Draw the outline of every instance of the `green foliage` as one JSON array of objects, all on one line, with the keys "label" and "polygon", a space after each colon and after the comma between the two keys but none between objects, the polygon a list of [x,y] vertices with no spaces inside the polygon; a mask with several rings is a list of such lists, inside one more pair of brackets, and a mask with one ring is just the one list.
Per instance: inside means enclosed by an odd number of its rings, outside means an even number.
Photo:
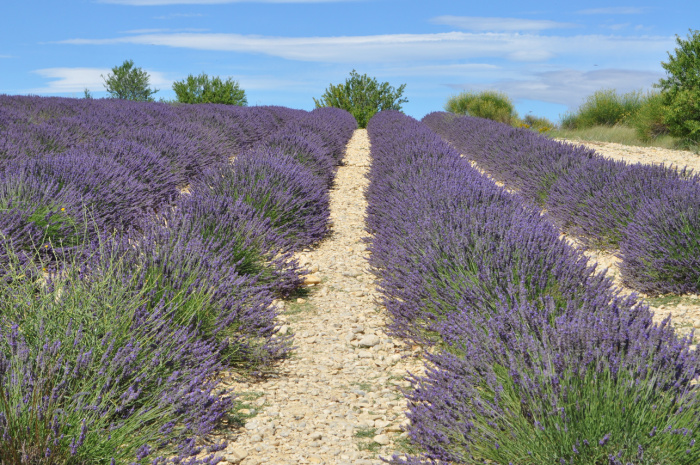
[{"label": "green foliage", "polygon": [[620,95],[615,89],[604,89],[595,92],[585,100],[575,113],[568,113],[562,120],[562,127],[569,129],[581,129],[600,125],[609,126],[626,123],[635,116],[645,103],[646,97],[642,92],[634,91]]},{"label": "green foliage", "polygon": [[669,53],[669,61],[660,63],[667,73],[667,78],[661,79],[657,85],[661,89],[664,96],[664,103],[667,107],[664,122],[668,127],[671,134],[686,140],[696,142],[700,141],[700,30],[690,30],[686,40],[676,36],[677,47],[673,54]]},{"label": "green foliage", "polygon": [[[50,280],[42,279],[41,264],[24,263],[11,253],[9,263],[2,266],[5,279],[0,287],[0,327],[5,333],[0,340],[0,357],[12,354],[12,338],[7,336],[15,323],[27,348],[26,359],[36,362],[23,362],[15,357],[5,366],[7,378],[26,376],[25,370],[32,366],[36,369],[49,356],[48,368],[74,365],[78,376],[63,372],[36,374],[35,384],[27,399],[17,383],[0,392],[0,415],[10,431],[0,448],[0,464],[109,464],[111,456],[119,463],[128,463],[144,445],[163,444],[161,455],[177,455],[177,450],[169,443],[180,435],[179,428],[168,428],[168,422],[178,422],[186,415],[173,403],[163,401],[169,385],[162,380],[183,376],[184,371],[177,361],[161,356],[161,363],[151,363],[145,372],[128,375],[115,364],[106,363],[122,350],[135,346],[153,347],[154,339],[168,318],[144,317],[143,307],[155,289],[149,282],[136,290],[123,280],[135,270],[119,259],[102,269],[100,276],[86,276],[84,264],[76,261],[67,264],[60,273],[52,273]],[[158,360],[156,350],[139,351],[138,357],[128,363],[145,364],[149,359]],[[54,396],[44,412],[37,408],[53,390],[76,394],[71,396]],[[161,341],[163,354],[175,353],[181,341]],[[129,401],[124,393],[132,381],[139,388],[138,400]],[[71,453],[71,442],[84,435],[84,444],[76,455]],[[51,440],[53,421],[62,426],[60,440]],[[43,456],[47,448],[51,448],[51,458]],[[25,405],[23,409],[9,408],[14,405]],[[85,433],[81,429],[84,424],[90,425]],[[131,408],[135,415],[125,415]],[[193,332],[189,340],[197,336]],[[50,342],[53,348],[47,351]]]},{"label": "green foliage", "polygon": [[111,72],[106,77],[102,75],[105,88],[112,98],[139,101],[154,101],[153,95],[159,90],[149,88],[149,77],[148,73],[138,67],[134,67],[134,60],[125,60],[122,65],[113,67]]},{"label": "green foliage", "polygon": [[696,89],[685,89],[677,91],[671,99],[670,95],[667,99],[667,111],[664,118],[664,122],[668,127],[671,134],[682,139],[687,143],[700,142],[700,88]]},{"label": "green foliage", "polygon": [[533,131],[541,133],[545,133],[552,130],[557,126],[552,122],[544,117],[539,117],[529,114],[523,118],[523,120],[517,126],[533,130]]},{"label": "green foliage", "polygon": [[661,79],[658,85],[662,90],[668,92],[672,97],[675,92],[683,90],[694,89],[700,89],[700,31],[696,30],[694,31],[690,30],[688,38],[685,40],[676,35],[676,42],[678,46],[675,50],[673,55],[669,53],[669,61],[660,63],[668,75],[666,79]]},{"label": "green foliage", "polygon": [[633,146],[654,147],[660,147],[670,149],[678,149],[677,139],[669,135],[660,135],[655,139],[647,141],[641,139],[638,135],[635,128],[625,125],[617,125],[615,126],[595,126],[590,128],[576,129],[557,128],[545,134],[549,137],[560,139],[567,139],[571,141],[583,142],[587,141],[610,142]]},{"label": "green foliage", "polygon": [[669,133],[669,129],[665,121],[668,109],[664,103],[665,96],[659,93],[653,93],[648,95],[637,113],[630,119],[629,123],[634,128],[637,135],[642,141],[647,142],[654,141],[659,137]]},{"label": "green foliage", "polygon": [[241,89],[238,82],[229,78],[224,81],[218,76],[210,78],[207,74],[203,73],[197,76],[189,75],[184,81],[177,81],[173,83],[173,89],[176,94],[178,102],[191,104],[196,103],[214,103],[243,106],[247,106],[247,100],[244,89]]},{"label": "green foliage", "polygon": [[445,106],[445,110],[452,113],[466,115],[488,119],[508,124],[514,124],[517,120],[517,115],[512,102],[508,96],[504,93],[495,91],[484,91],[480,92],[464,92],[449,98]]},{"label": "green foliage", "polygon": [[84,98],[87,99],[93,99],[93,96],[91,92],[88,88],[85,88],[84,91]]},{"label": "green foliage", "polygon": [[401,98],[406,85],[404,83],[396,89],[387,82],[379,83],[376,78],[371,78],[365,74],[361,76],[353,69],[345,83],[336,85],[330,84],[319,101],[314,97],[315,107],[335,107],[343,109],[351,113],[356,119],[360,128],[365,128],[368,122],[375,113],[384,110],[396,110],[401,111],[401,105],[409,100]]},{"label": "green foliage", "polygon": [[[700,456],[700,450],[692,446],[698,438],[696,423],[698,407],[691,394],[677,396],[656,385],[653,373],[648,373],[647,378],[639,380],[635,374],[626,370],[613,375],[608,368],[598,372],[591,366],[583,376],[578,372],[568,371],[555,382],[542,373],[532,375],[548,392],[539,398],[522,399],[528,395],[510,375],[504,367],[495,368],[501,392],[495,392],[483,382],[484,393],[493,396],[500,409],[510,414],[495,422],[487,416],[474,416],[474,428],[482,432],[481,440],[475,442],[472,449],[464,452],[466,464],[469,454],[500,464],[515,463],[525,465],[564,463],[591,464],[615,463],[654,464],[696,464]],[[553,409],[551,402],[556,396],[552,387],[555,383],[569,399]],[[616,461],[609,461],[608,456],[617,457]],[[536,408],[525,408],[532,402]],[[688,428],[687,434],[680,433],[684,428]]]}]

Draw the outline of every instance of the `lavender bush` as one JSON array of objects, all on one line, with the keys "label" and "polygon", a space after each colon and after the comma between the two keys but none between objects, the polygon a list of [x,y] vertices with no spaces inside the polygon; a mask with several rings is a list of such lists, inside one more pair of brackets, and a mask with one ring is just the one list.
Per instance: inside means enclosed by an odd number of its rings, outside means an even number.
[{"label": "lavender bush", "polygon": [[[617,250],[626,242],[623,260],[630,260],[623,264],[625,282],[644,292],[655,294],[664,289],[681,289],[685,292],[698,292],[700,287],[693,287],[692,282],[700,282],[700,270],[686,272],[685,284],[678,287],[678,280],[663,271],[651,278],[647,264],[639,260],[631,260],[632,255],[647,257],[656,253],[650,249],[631,250],[629,245],[650,246],[648,242],[627,238],[627,232],[635,229],[634,221],[638,213],[643,217],[642,206],[652,202],[658,212],[663,204],[672,207],[665,199],[664,192],[680,188],[687,183],[700,184],[699,177],[684,169],[679,171],[659,166],[650,166],[606,159],[583,147],[553,141],[532,132],[477,118],[455,116],[444,113],[432,113],[424,118],[425,122],[496,179],[515,189],[531,202],[546,208],[549,216],[566,231],[579,237],[586,246]],[[680,230],[667,230],[668,235],[655,235],[656,245],[672,256],[691,256],[694,252],[694,243],[676,239],[685,234],[683,225],[674,223]],[[635,277],[645,274],[647,283],[643,284]],[[661,215],[674,216],[673,211]],[[651,285],[651,279],[656,279],[656,284]]]},{"label": "lavender bush", "polygon": [[[218,463],[215,453],[226,445],[217,443],[205,450],[196,445],[214,429],[229,407],[234,394],[215,390],[217,375],[224,366],[258,369],[288,354],[290,338],[277,335],[275,297],[286,296],[300,285],[303,274],[290,252],[323,236],[327,219],[327,190],[332,179],[335,160],[354,128],[354,118],[342,111],[313,113],[279,107],[175,106],[151,103],[0,96],[0,358],[0,464],[116,463]],[[202,180],[213,166],[226,167],[233,157],[259,177],[242,178],[244,197],[215,191]],[[272,133],[278,138],[269,145],[287,141],[287,154],[264,145]],[[263,155],[262,163],[252,159],[253,146]],[[193,194],[179,194],[187,186]]]},{"label": "lavender bush", "polygon": [[697,359],[688,349],[689,340],[677,340],[668,322],[660,326],[653,326],[649,312],[639,308],[630,310],[629,303],[619,299],[611,305],[602,301],[571,305],[562,316],[549,298],[541,307],[528,304],[501,305],[491,317],[469,308],[454,314],[442,331],[450,345],[446,351],[431,357],[432,367],[424,379],[414,378],[416,390],[409,394],[411,417],[415,424],[411,437],[428,451],[428,455],[452,463],[482,463],[483,458],[498,463],[538,464],[543,463],[694,463],[700,451],[695,450],[698,405],[691,382],[697,374]]},{"label": "lavender bush", "polygon": [[[422,124],[394,112],[381,112],[367,126],[372,142],[373,161],[370,173],[368,230],[373,234],[371,262],[396,333],[436,345],[428,354],[427,375],[412,377],[413,390],[408,391],[410,424],[409,435],[424,453],[408,458],[408,463],[608,463],[613,464],[694,463],[700,454],[696,448],[698,415],[695,382],[700,371],[695,352],[689,349],[693,337],[679,338],[667,322],[655,326],[649,307],[632,297],[621,298],[606,276],[587,266],[585,256],[559,239],[557,230],[518,196],[507,193],[473,170],[461,156]],[[392,463],[406,463],[394,457]]]},{"label": "lavender bush", "polygon": [[87,278],[81,266],[66,267],[49,278],[46,284],[25,276],[37,275],[13,260],[7,264],[6,274],[16,278],[3,284],[0,296],[0,436],[2,443],[0,458],[3,464],[112,463],[167,463],[177,459],[193,463],[213,463],[212,459],[196,460],[195,456],[202,451],[194,442],[211,431],[230,406],[230,396],[221,397],[216,391],[214,379],[220,368],[217,346],[203,341],[197,329],[175,324],[178,303],[162,299],[155,308],[146,308],[142,303],[154,289],[146,285],[136,294],[123,285],[117,269],[125,265],[115,261],[113,268],[100,276]]},{"label": "lavender bush", "polygon": [[232,164],[220,165],[207,171],[205,176],[194,186],[194,190],[213,195],[221,195],[242,201],[254,207],[261,215],[270,220],[272,225],[289,241],[296,246],[309,245],[321,239],[326,234],[329,215],[329,198],[326,184],[293,157],[284,153],[280,149],[260,148],[241,153]]},{"label": "lavender bush", "polygon": [[692,182],[683,182],[665,186],[659,199],[645,199],[638,210],[634,219],[627,228],[621,246],[620,254],[622,261],[620,268],[623,280],[628,285],[652,295],[674,293],[672,294],[696,293],[700,287],[700,276],[697,272],[700,268],[700,185]]},{"label": "lavender bush", "polygon": [[195,192],[178,200],[175,208],[153,220],[158,221],[183,237],[183,242],[202,240],[207,244],[207,253],[221,259],[228,266],[233,266],[238,274],[255,277],[258,283],[271,285],[281,296],[285,296],[299,287],[304,272],[292,256],[290,244],[272,226],[269,219],[263,217],[257,210],[240,200],[236,200],[230,197],[205,195]]}]

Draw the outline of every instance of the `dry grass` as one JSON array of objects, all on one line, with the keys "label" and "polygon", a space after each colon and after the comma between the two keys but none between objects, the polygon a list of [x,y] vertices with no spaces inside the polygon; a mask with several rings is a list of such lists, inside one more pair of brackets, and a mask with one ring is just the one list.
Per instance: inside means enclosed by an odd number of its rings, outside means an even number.
[{"label": "dry grass", "polygon": [[[668,149],[679,149],[678,140],[670,136],[661,136],[652,141],[648,142],[642,141],[637,135],[635,129],[627,126],[619,125],[614,126],[596,126],[588,128],[578,129],[556,129],[545,133],[550,137],[558,139],[564,139],[583,142],[587,141],[606,142],[613,142],[631,146],[658,147]],[[697,147],[691,150],[698,151]]]}]

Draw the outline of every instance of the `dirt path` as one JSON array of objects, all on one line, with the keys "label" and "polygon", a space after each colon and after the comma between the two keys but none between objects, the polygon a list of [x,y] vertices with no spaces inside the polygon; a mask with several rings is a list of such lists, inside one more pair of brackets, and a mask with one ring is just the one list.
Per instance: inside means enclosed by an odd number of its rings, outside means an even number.
[{"label": "dirt path", "polygon": [[313,270],[321,282],[312,287],[309,297],[285,304],[283,331],[293,332],[295,349],[292,358],[281,363],[274,375],[265,381],[254,383],[239,380],[230,385],[250,404],[238,412],[248,416],[243,429],[233,429],[227,439],[230,445],[223,453],[228,463],[248,465],[267,464],[328,464],[349,465],[380,464],[379,455],[387,456],[399,449],[406,436],[399,426],[405,422],[406,401],[398,389],[409,384],[402,379],[407,370],[418,372],[422,364],[417,358],[401,356],[410,354],[402,345],[384,334],[385,317],[377,303],[372,276],[367,270],[364,223],[366,204],[363,193],[368,182],[365,176],[370,162],[368,133],[362,129],[355,132],[346,149],[345,165],[339,168],[334,188],[331,192],[331,214],[334,232],[315,249],[298,254],[299,260]]},{"label": "dirt path", "polygon": [[688,151],[667,149],[658,147],[646,147],[632,146],[616,143],[607,142],[577,141],[569,140],[570,143],[583,145],[593,149],[602,155],[615,159],[624,160],[631,163],[662,164],[668,167],[681,168],[687,167],[696,173],[700,173],[700,155]]}]

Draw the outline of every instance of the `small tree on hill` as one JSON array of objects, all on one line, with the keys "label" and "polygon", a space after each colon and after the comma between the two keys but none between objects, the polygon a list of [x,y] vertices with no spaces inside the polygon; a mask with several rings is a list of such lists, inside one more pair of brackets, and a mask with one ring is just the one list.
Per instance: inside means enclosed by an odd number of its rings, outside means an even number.
[{"label": "small tree on hill", "polygon": [[404,83],[396,89],[387,82],[379,83],[376,78],[371,78],[365,74],[360,76],[354,69],[344,84],[330,85],[320,99],[313,98],[316,108],[323,107],[335,107],[347,110],[355,117],[360,128],[365,128],[372,116],[379,111],[386,110],[396,110],[401,111],[401,104],[409,101],[401,97],[406,85]]},{"label": "small tree on hill", "polygon": [[178,103],[214,103],[243,106],[247,106],[247,101],[245,91],[241,89],[238,82],[229,78],[224,81],[218,77],[209,78],[204,72],[198,76],[190,75],[183,81],[177,81],[173,83],[173,89],[176,94]]},{"label": "small tree on hill", "polygon": [[111,72],[107,76],[101,75],[104,81],[105,88],[112,98],[139,101],[154,101],[152,95],[159,91],[158,90],[149,88],[150,75],[139,67],[134,67],[134,60],[125,60],[122,65],[113,67]]},{"label": "small tree on hill", "polygon": [[664,102],[667,106],[665,120],[672,135],[689,139],[695,141],[700,141],[700,30],[691,31],[686,40],[676,36],[676,42],[678,46],[675,50],[673,55],[669,53],[669,61],[660,63],[667,73],[667,78],[661,79],[657,86],[661,89],[664,96]]}]

